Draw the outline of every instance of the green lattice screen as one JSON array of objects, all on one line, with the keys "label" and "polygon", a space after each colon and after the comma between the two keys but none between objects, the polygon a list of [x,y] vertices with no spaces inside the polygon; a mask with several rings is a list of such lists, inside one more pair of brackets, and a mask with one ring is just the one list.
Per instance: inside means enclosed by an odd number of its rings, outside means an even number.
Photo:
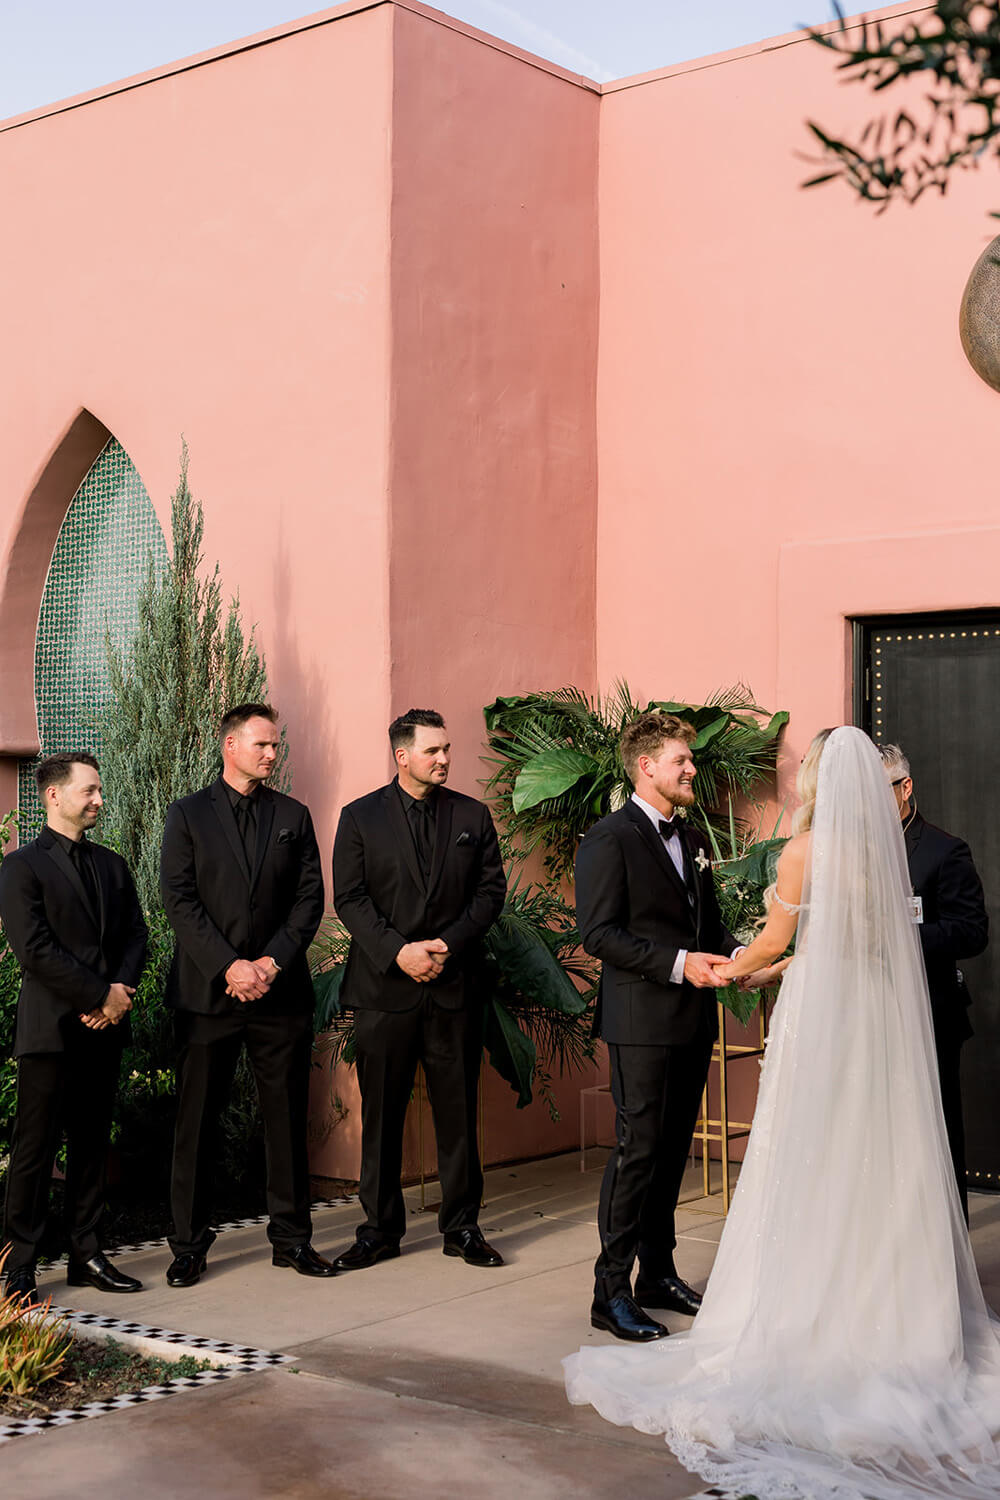
[{"label": "green lattice screen", "polygon": [[[97,716],[108,700],[109,684],[105,653],[106,630],[120,647],[128,644],[136,632],[138,594],[151,550],[158,573],[166,566],[167,552],[160,525],[138,472],[120,444],[111,438],[92,466],[71,503],[57,539],[41,603],[35,650],[35,691],[40,741],[43,755],[65,750],[87,750],[100,755]],[[33,777],[35,761],[19,764],[20,840],[25,841],[37,832],[42,819]]]}]

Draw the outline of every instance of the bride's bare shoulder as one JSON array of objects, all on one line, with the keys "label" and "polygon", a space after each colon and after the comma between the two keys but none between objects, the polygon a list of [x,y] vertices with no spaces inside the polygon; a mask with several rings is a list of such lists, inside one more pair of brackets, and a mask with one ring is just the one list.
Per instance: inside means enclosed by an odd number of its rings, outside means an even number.
[{"label": "bride's bare shoulder", "polygon": [[789,838],[782,850],[779,860],[779,868],[785,867],[789,869],[804,867],[811,840],[811,833],[807,831]]},{"label": "bride's bare shoulder", "polygon": [[777,864],[776,879],[779,895],[786,903],[797,901],[801,892],[811,835],[807,832],[790,838],[783,848]]}]

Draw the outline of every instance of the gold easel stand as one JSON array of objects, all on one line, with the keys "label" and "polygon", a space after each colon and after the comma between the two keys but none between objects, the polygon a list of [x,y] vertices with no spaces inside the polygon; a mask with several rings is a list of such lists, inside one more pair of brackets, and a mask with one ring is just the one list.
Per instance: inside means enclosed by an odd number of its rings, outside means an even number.
[{"label": "gold easel stand", "polygon": [[[422,1065],[418,1063],[416,1072],[415,1089],[417,1112],[420,1195],[420,1212],[426,1211],[426,1181],[424,1159],[424,1106],[426,1091],[426,1085]],[[485,1090],[483,1074],[483,1065],[481,1064],[478,1089],[478,1130],[480,1159],[483,1166],[485,1179],[486,1155],[486,1127]],[[485,1207],[485,1197],[483,1197],[480,1206]]]},{"label": "gold easel stand", "polygon": [[[703,1198],[711,1197],[711,1162],[709,1150],[710,1143],[720,1143],[722,1179],[723,1213],[728,1213],[732,1195],[730,1172],[729,1142],[749,1135],[752,1123],[731,1120],[729,1114],[728,1087],[730,1064],[746,1059],[763,1057],[767,1039],[767,1008],[768,992],[763,992],[757,1008],[759,1042],[755,1045],[728,1043],[727,1030],[730,1014],[722,1002],[718,1003],[719,1038],[713,1049],[712,1061],[719,1069],[719,1119],[709,1117],[708,1084],[702,1095],[701,1118],[696,1122],[694,1140],[701,1144],[703,1179]],[[683,1205],[690,1211],[718,1215],[718,1209],[695,1209],[690,1201]]]}]

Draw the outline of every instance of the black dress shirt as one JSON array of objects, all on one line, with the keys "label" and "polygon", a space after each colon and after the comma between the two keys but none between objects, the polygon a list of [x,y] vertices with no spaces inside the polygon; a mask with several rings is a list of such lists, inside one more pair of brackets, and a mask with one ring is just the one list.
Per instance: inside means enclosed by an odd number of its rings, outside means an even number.
[{"label": "black dress shirt", "polygon": [[100,899],[97,878],[89,845],[84,834],[79,840],[74,840],[54,829],[50,824],[49,831],[70,858],[84,887],[89,904],[95,917],[100,916]]},{"label": "black dress shirt", "polygon": [[242,793],[228,783],[224,782],[244,848],[249,866],[253,869],[256,850],[257,822],[257,784],[248,795]]},{"label": "black dress shirt", "polygon": [[417,857],[425,882],[429,881],[435,840],[437,805],[437,788],[432,788],[424,799],[420,800],[414,798],[403,789],[397,780],[396,785],[413,839]]}]

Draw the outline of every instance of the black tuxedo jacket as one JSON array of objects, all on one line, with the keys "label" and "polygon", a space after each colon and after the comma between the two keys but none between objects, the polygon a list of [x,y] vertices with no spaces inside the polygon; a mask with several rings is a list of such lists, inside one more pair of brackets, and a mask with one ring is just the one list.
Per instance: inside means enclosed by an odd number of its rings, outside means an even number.
[{"label": "black tuxedo jacket", "polygon": [[938,1038],[961,1042],[973,1034],[968,1018],[969,994],[957,968],[957,960],[982,954],[988,943],[989,925],[983,890],[967,843],[928,823],[916,812],[904,831],[912,891],[923,900],[923,923],[917,927],[923,951],[935,1031]]},{"label": "black tuxedo jacket", "polygon": [[[103,1004],[112,982],[137,987],[145,960],[147,933],[133,881],[122,857],[100,844],[89,843],[100,898],[96,911],[71,859],[47,827],[37,838],[6,856],[0,863],[0,915],[8,941],[23,971],[16,1020],[14,1056],[64,1051],[66,1028],[82,1025],[76,1017]],[[119,1044],[127,1032],[123,1025],[100,1032],[100,1037]]]},{"label": "black tuxedo jacket", "polygon": [[475,990],[470,981],[479,960],[481,940],[504,908],[506,881],[494,826],[488,809],[481,802],[443,787],[438,788],[434,846],[429,882],[424,881],[395,781],[346,806],[341,814],[333,854],[334,905],[352,939],[340,994],[345,1007],[404,1012],[418,1005],[427,987],[411,979],[394,962],[401,948],[410,940],[442,938],[451,952],[441,976],[429,985],[437,1004],[458,1010]]},{"label": "black tuxedo jacket", "polygon": [[671,974],[680,949],[729,954],[739,945],[722,924],[708,859],[708,842],[698,830],[683,824],[681,834],[693,883],[694,903],[647,815],[629,799],[623,808],[601,819],[582,839],[576,861],[577,919],[585,951],[603,962],[594,1032],[607,1042],[624,1045],[674,1045],[692,1042],[704,1017],[715,1029],[717,1017],[715,991],[671,982]]},{"label": "black tuxedo jacket", "polygon": [[306,954],[323,915],[324,893],[319,852],[308,808],[296,800],[262,785],[257,795],[257,831],[254,866],[250,869],[226,787],[221,777],[210,786],[173,803],[168,809],[161,855],[161,890],[165,911],[176,936],[176,948],[168,982],[167,1000],[175,1008],[202,1014],[228,1014],[243,1007],[243,1003],[226,995],[225,971],[235,959],[271,956],[281,970],[263,999],[251,1002],[254,1014],[281,1014],[311,1010],[314,1001]]}]

